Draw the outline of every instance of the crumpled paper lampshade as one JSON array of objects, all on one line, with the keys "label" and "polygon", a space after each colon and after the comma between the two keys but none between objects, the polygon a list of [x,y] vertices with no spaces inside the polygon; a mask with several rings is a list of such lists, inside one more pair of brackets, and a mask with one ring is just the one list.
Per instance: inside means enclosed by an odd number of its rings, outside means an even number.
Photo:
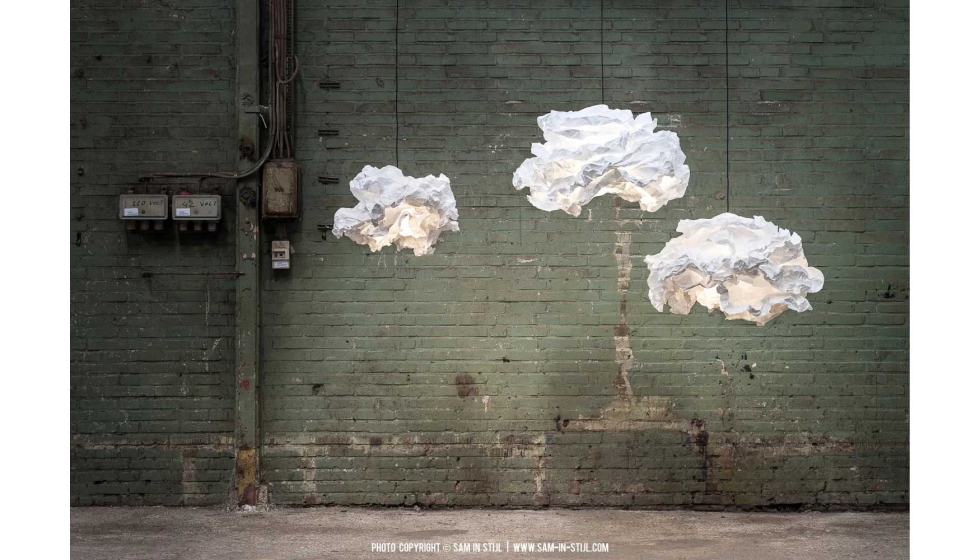
[{"label": "crumpled paper lampshade", "polygon": [[727,212],[710,219],[681,220],[676,230],[683,235],[669,241],[660,253],[644,258],[650,272],[648,280],[650,301],[658,311],[663,311],[665,302],[675,314],[688,314],[696,302],[711,310],[720,309],[728,319],[741,319],[754,322],[761,326],[788,309],[800,312],[812,309],[806,294],[818,291],[823,287],[824,276],[818,269],[809,266],[803,251],[800,237],[767,221],[763,217],[745,218]]},{"label": "crumpled paper lampshade", "polygon": [[634,118],[630,110],[613,110],[604,105],[596,105],[579,111],[569,112],[553,111],[537,118],[538,125],[544,134],[545,144],[533,143],[532,152],[536,157],[526,159],[513,175],[513,186],[519,190],[530,188],[528,199],[535,207],[546,211],[561,210],[578,217],[582,208],[594,198],[606,194],[615,194],[630,202],[638,202],[644,211],[653,212],[664,206],[668,201],[682,197],[688,185],[690,173],[676,133],[669,131],[655,131],[657,123],[648,112]]},{"label": "crumpled paper lampshade", "polygon": [[442,231],[459,231],[456,203],[447,177],[441,173],[438,178],[431,175],[422,178],[406,177],[398,167],[386,166],[380,169],[370,166],[366,166],[350,183],[351,192],[359,201],[355,207],[338,209],[334,217],[333,234],[339,238],[346,235],[356,243],[368,246],[372,252],[393,244],[399,249],[410,248],[417,257],[434,252],[433,247]]}]

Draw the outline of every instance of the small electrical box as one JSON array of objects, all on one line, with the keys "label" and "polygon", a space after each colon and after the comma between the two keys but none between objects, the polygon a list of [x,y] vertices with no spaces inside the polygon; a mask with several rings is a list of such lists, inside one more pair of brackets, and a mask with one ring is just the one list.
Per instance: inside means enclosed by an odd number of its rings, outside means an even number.
[{"label": "small electrical box", "polygon": [[278,270],[290,268],[290,242],[287,240],[276,240],[271,243],[272,268]]},{"label": "small electrical box", "polygon": [[168,215],[168,198],[166,194],[153,195],[128,193],[120,196],[119,201],[119,216],[126,224],[126,231],[133,232],[138,229],[142,232],[150,231],[152,226],[152,231],[162,231]]},{"label": "small electrical box", "polygon": [[266,163],[263,169],[262,196],[262,219],[293,219],[299,217],[299,206],[300,168],[293,160],[274,160]]},{"label": "small electrical box", "polygon": [[168,197],[164,194],[152,195],[124,194],[119,196],[119,218],[125,220],[166,220],[168,216]]},{"label": "small electrical box", "polygon": [[197,195],[183,194],[172,196],[172,216],[175,221],[220,221],[221,215],[221,197],[218,195]]},{"label": "small electrical box", "polygon": [[207,223],[207,230],[213,232],[217,230],[217,225],[221,217],[221,197],[217,195],[203,195],[179,194],[172,197],[171,207],[173,220],[178,222],[179,231],[188,231],[188,222],[193,222],[193,231],[203,231],[202,224]]}]

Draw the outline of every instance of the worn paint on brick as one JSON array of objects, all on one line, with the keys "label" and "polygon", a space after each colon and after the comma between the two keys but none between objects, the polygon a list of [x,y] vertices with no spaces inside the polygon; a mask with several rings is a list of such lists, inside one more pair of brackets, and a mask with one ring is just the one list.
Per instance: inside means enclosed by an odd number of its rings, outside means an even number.
[{"label": "worn paint on brick", "polygon": [[[627,298],[630,285],[630,276],[632,268],[630,248],[631,244],[631,234],[627,232],[615,232],[616,240],[614,254],[617,267],[617,290],[620,296],[620,306],[619,321],[614,330],[614,338],[618,368],[618,374],[615,385],[621,396],[631,399],[633,398],[633,390],[629,380],[629,371],[634,365],[633,351],[630,342],[629,326],[627,316]],[[618,211],[622,199],[617,197],[615,200]]]},{"label": "worn paint on brick", "polygon": [[236,467],[235,472],[237,503],[239,506],[246,505],[257,505],[258,501],[258,488],[259,484],[257,450],[249,448],[238,448],[236,456]]}]

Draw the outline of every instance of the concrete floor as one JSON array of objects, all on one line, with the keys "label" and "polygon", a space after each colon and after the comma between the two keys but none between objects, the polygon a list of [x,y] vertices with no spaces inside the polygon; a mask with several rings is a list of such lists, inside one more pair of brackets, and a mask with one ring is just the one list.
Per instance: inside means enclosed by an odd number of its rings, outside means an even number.
[{"label": "concrete floor", "polygon": [[[909,515],[905,513],[734,513],[675,511],[570,510],[505,511],[477,510],[422,510],[335,508],[281,509],[252,514],[201,508],[71,508],[71,556],[73,560],[210,558],[229,559],[397,558],[406,560],[456,557],[505,558],[690,559],[723,558],[730,560],[879,558],[893,560],[909,557]],[[513,551],[514,542],[547,543],[608,543],[608,552],[540,552],[519,554]],[[451,550],[466,543],[498,543],[502,552],[455,553]],[[440,552],[397,552],[398,543],[440,543]],[[372,552],[372,543],[395,543],[395,553]]]}]

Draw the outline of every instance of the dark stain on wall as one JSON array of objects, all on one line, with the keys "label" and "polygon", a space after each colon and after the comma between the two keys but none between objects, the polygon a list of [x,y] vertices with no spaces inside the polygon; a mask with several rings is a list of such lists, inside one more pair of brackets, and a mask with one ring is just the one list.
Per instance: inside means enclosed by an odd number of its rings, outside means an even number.
[{"label": "dark stain on wall", "polygon": [[465,398],[471,396],[475,396],[479,394],[479,389],[474,383],[475,381],[472,375],[468,374],[458,374],[455,379],[455,383],[457,390],[457,395],[461,398]]}]

